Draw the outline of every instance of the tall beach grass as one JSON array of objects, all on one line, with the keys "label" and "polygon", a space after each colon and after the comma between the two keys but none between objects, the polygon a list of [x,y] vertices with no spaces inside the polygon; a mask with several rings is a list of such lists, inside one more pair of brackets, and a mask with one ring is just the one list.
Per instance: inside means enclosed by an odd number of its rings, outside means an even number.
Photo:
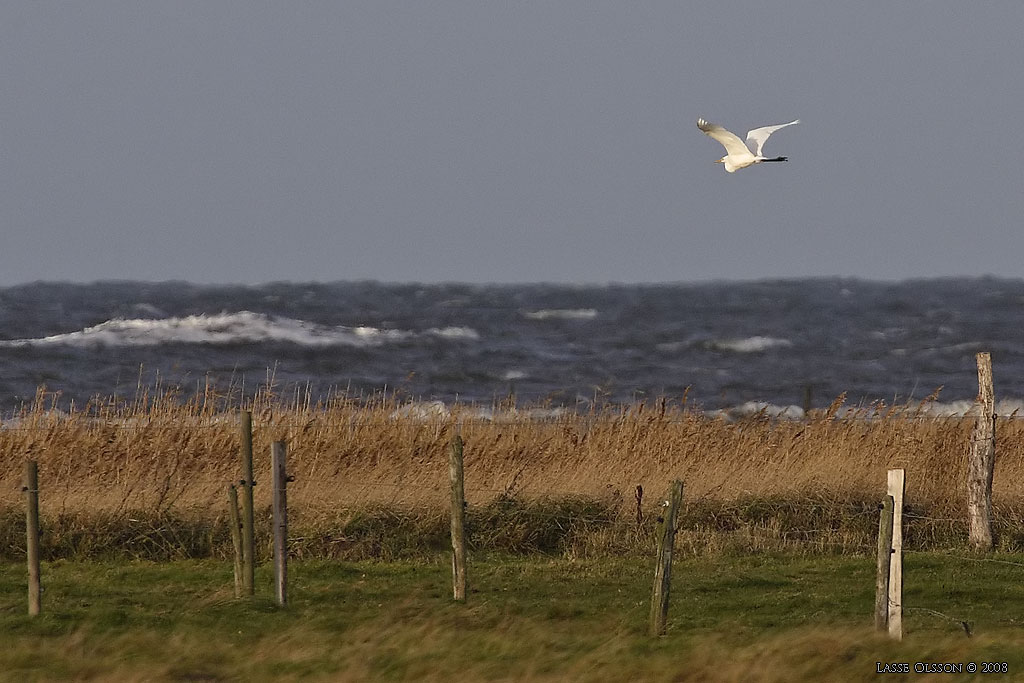
[{"label": "tall beach grass", "polygon": [[[23,546],[19,479],[26,459],[39,461],[45,550],[51,556],[129,553],[146,557],[201,556],[228,552],[226,486],[240,478],[238,409],[253,411],[257,507],[267,525],[270,442],[283,439],[288,446],[289,494],[293,553],[314,556],[384,557],[435,551],[445,547],[448,446],[457,424],[465,441],[466,490],[472,544],[504,550],[585,553],[647,551],[657,506],[673,479],[682,479],[685,489],[679,544],[692,552],[786,548],[817,552],[869,552],[888,467],[907,468],[908,541],[921,547],[956,545],[966,536],[966,454],[972,418],[933,418],[918,405],[890,406],[879,404],[840,413],[842,399],[802,420],[777,420],[761,415],[730,422],[687,409],[685,399],[573,412],[538,413],[504,404],[485,420],[473,407],[457,406],[448,411],[413,410],[392,398],[356,399],[340,396],[317,404],[299,395],[288,402],[265,391],[242,403],[206,387],[187,397],[175,391],[141,392],[133,401],[97,400],[81,408],[58,412],[46,392],[0,428],[0,555],[16,555]],[[1024,548],[1024,421],[1006,418],[997,423],[997,461],[994,488],[1000,546]]]}]

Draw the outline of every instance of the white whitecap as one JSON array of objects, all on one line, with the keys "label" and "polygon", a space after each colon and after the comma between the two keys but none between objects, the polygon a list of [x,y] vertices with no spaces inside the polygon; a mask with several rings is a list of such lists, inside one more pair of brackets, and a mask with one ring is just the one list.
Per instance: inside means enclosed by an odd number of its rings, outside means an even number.
[{"label": "white whitecap", "polygon": [[431,328],[426,332],[431,335],[448,339],[460,339],[474,341],[478,340],[480,336],[478,332],[472,328],[452,326],[441,328]]},{"label": "white whitecap", "polygon": [[792,405],[780,405],[758,401],[749,401],[742,404],[725,409],[711,412],[709,416],[733,420],[760,415],[768,418],[798,420],[805,418],[805,412],[800,406]]},{"label": "white whitecap", "polygon": [[205,314],[159,319],[113,319],[79,331],[37,338],[0,341],[0,347],[45,346],[111,347],[154,346],[167,343],[224,345],[228,344],[277,342],[308,346],[371,346],[426,337],[438,337],[455,340],[474,340],[480,337],[472,328],[455,328],[431,329],[421,333],[394,329],[382,329],[370,326],[325,326],[295,319],[269,316],[248,311],[233,313]]},{"label": "white whitecap", "polygon": [[428,401],[410,403],[402,406],[393,411],[390,416],[393,419],[410,419],[420,421],[428,421],[438,419],[447,419],[451,416],[451,412],[443,402],[438,400]]},{"label": "white whitecap", "polygon": [[154,318],[166,317],[166,313],[157,307],[149,303],[144,302],[133,304],[131,307],[133,313]]},{"label": "white whitecap", "polygon": [[[932,417],[972,417],[978,414],[978,404],[972,400],[956,400],[947,402],[928,402],[921,406],[921,412]],[[1017,399],[1004,399],[996,401],[995,414],[1001,417],[1017,417],[1024,416],[1024,401]]]},{"label": "white whitecap", "polygon": [[[383,329],[370,326],[359,326],[351,328],[351,332],[358,338],[366,341],[370,343],[377,343],[387,341],[402,341],[412,336],[411,332],[393,329]],[[336,328],[340,330],[345,328]]]},{"label": "white whitecap", "polygon": [[551,319],[574,320],[588,320],[597,317],[597,310],[592,308],[585,309],[543,309],[535,311],[525,311],[521,313],[525,318],[533,320],[546,320]]},{"label": "white whitecap", "polygon": [[707,342],[707,347],[711,349],[739,353],[757,353],[776,348],[785,348],[793,346],[792,342],[787,339],[762,336],[753,336],[745,338],[716,340]]},{"label": "white whitecap", "polygon": [[514,407],[508,408],[479,407],[465,414],[472,419],[482,420],[499,423],[510,423],[528,421],[551,421],[559,419],[570,413],[565,407],[547,408],[536,408],[518,409]]}]

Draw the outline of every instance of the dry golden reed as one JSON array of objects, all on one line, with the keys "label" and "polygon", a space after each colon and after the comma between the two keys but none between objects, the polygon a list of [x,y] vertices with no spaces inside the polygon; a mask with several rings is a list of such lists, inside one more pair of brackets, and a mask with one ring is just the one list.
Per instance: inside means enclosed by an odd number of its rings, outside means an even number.
[{"label": "dry golden reed", "polygon": [[[409,416],[387,399],[366,403],[337,399],[325,404],[278,404],[269,399],[252,403],[258,498],[269,502],[269,450],[274,439],[287,442],[289,471],[296,476],[288,495],[295,506],[329,507],[368,503],[433,504],[447,500],[447,449],[457,423],[465,441],[466,495],[472,505],[497,497],[619,496],[631,498],[638,483],[650,494],[661,495],[675,477],[685,482],[687,499],[731,500],[747,496],[774,497],[818,493],[836,499],[882,496],[887,468],[906,467],[909,500],[956,509],[964,495],[965,460],[972,418],[930,418],[910,408],[873,407],[842,418],[824,412],[802,421],[774,420],[756,416],[731,423],[680,408],[634,406],[536,419],[529,412],[511,409],[484,420],[468,408],[435,417]],[[227,485],[240,477],[238,414],[203,394],[184,401],[171,393],[125,405],[101,404],[66,414],[47,409],[42,399],[0,429],[0,480],[7,497],[17,493],[25,460],[38,460],[45,504],[61,508],[124,509],[218,506]],[[1024,421],[999,420],[995,498],[1007,502],[1024,499]]]},{"label": "dry golden reed", "polygon": [[[300,400],[285,403],[265,393],[243,406],[253,412],[257,508],[270,506],[269,455],[272,440],[286,441],[290,474],[289,503],[295,525],[347,524],[360,507],[442,510],[447,498],[448,447],[457,425],[465,441],[466,496],[472,507],[498,500],[592,499],[605,502],[624,516],[635,515],[637,485],[644,489],[640,515],[648,514],[676,478],[684,481],[686,507],[745,505],[752,500],[788,501],[813,507],[844,506],[882,498],[888,467],[907,469],[907,503],[938,517],[964,518],[966,457],[972,418],[931,418],[913,405],[893,408],[877,405],[837,418],[839,404],[799,422],[757,416],[731,422],[663,403],[559,414],[543,420],[509,406],[485,420],[469,407],[427,417],[387,399],[357,401],[342,397],[318,404]],[[45,395],[0,429],[0,506],[20,505],[20,480],[25,460],[39,461],[42,514],[127,514],[134,511],[221,518],[226,513],[226,487],[240,478],[238,406],[208,389],[186,398],[169,391],[128,403],[96,402],[67,414],[49,409]],[[1024,499],[1024,420],[999,420],[994,498],[1001,511],[1013,513]]]}]

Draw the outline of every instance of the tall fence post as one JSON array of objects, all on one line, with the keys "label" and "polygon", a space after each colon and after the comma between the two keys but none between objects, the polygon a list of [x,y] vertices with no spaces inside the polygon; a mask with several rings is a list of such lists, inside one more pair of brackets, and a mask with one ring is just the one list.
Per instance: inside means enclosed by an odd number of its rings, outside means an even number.
[{"label": "tall fence post", "polygon": [[228,488],[229,522],[233,549],[234,593],[236,598],[241,598],[243,587],[243,559],[241,522],[238,507],[238,496],[236,486],[232,483]]},{"label": "tall fence post", "polygon": [[992,488],[995,459],[995,406],[991,357],[988,352],[981,352],[976,355],[978,373],[979,391],[975,404],[977,413],[969,447],[967,485],[968,497],[969,537],[971,545],[978,550],[987,551],[993,548],[992,521]]},{"label": "tall fence post", "polygon": [[457,428],[450,445],[449,471],[451,486],[451,538],[452,544],[453,598],[457,601],[465,601],[467,585],[466,566],[465,513],[464,476],[463,459],[463,439]]},{"label": "tall fence post", "polygon": [[26,461],[25,466],[24,484],[23,489],[26,495],[27,556],[28,574],[28,613],[32,616],[38,615],[41,610],[41,600],[39,522],[39,505],[38,466],[36,461]]},{"label": "tall fence post", "polygon": [[651,636],[659,636],[664,634],[666,630],[675,531],[679,508],[681,504],[683,492],[683,483],[676,479],[672,484],[670,498],[666,503],[659,519],[657,561],[651,602],[649,630]]},{"label": "tall fence post", "polygon": [[884,632],[888,630],[889,577],[892,551],[894,503],[892,496],[888,495],[884,499],[880,512],[877,552],[876,581],[876,592],[874,618],[875,630]]},{"label": "tall fence post", "polygon": [[254,595],[255,547],[253,488],[255,484],[253,478],[252,416],[251,411],[242,411],[240,423],[241,438],[242,476],[241,484],[242,488],[242,538],[243,566],[242,577],[243,591],[245,595]]},{"label": "tall fence post", "polygon": [[903,615],[902,594],[903,585],[902,558],[902,521],[904,505],[905,481],[905,469],[889,469],[887,480],[887,494],[893,499],[892,549],[889,568],[888,605],[888,632],[890,637],[897,640],[902,640],[903,634],[902,619]]},{"label": "tall fence post", "polygon": [[290,479],[286,472],[286,447],[284,441],[275,441],[272,445],[273,503],[273,521],[274,569],[277,602],[282,607],[287,605],[287,498],[286,491],[287,483]]}]

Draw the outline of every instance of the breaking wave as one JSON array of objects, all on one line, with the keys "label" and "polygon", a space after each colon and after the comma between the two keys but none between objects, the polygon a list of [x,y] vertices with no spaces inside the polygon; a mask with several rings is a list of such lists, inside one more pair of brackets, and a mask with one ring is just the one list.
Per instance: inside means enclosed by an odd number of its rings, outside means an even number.
[{"label": "breaking wave", "polygon": [[277,317],[246,311],[233,313],[205,314],[159,319],[113,319],[78,331],[38,338],[1,341],[0,346],[7,347],[62,345],[84,347],[108,346],[115,347],[157,346],[163,344],[198,344],[221,345],[274,342],[316,347],[337,345],[352,346],[369,346],[427,338],[472,341],[479,340],[479,335],[474,329],[466,327],[431,328],[421,332],[365,326],[324,326],[289,318]]}]

